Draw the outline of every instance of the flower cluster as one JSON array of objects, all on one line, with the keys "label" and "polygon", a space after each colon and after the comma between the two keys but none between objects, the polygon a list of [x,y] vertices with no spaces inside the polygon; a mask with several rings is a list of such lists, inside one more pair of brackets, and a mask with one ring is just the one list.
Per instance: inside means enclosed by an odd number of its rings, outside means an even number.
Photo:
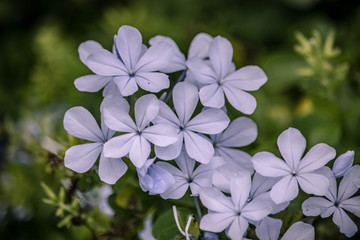
[{"label": "flower cluster", "polygon": [[[243,114],[252,114],[256,108],[256,99],[248,92],[258,90],[267,80],[265,73],[258,66],[247,66],[237,69],[232,61],[233,51],[231,43],[222,36],[213,37],[204,33],[199,34],[191,41],[187,59],[172,39],[164,36],[156,36],[149,41],[149,47],[144,44],[140,32],[132,26],[122,26],[115,36],[112,51],[108,51],[95,41],[84,42],[79,47],[80,60],[95,74],[80,77],[74,81],[78,91],[95,92],[103,89],[103,101],[100,108],[101,129],[89,111],[82,107],[74,107],[67,111],[64,118],[64,127],[70,135],[92,142],[73,146],[66,151],[64,163],[66,167],[81,174],[91,169],[100,155],[97,171],[101,180],[109,184],[114,184],[125,174],[129,167],[136,168],[141,188],[151,194],[158,194],[165,199],[178,199],[184,196],[190,187],[191,196],[200,198],[202,204],[209,210],[203,218],[199,208],[200,230],[208,231],[201,237],[216,236],[208,232],[225,232],[230,239],[245,239],[250,224],[256,228],[256,235],[261,239],[278,239],[282,222],[269,216],[285,209],[298,194],[300,187],[305,193],[316,195],[303,202],[303,215],[327,217],[333,214],[333,219],[343,233],[350,238],[358,229],[344,211],[349,211],[360,217],[360,197],[352,197],[359,188],[360,174],[358,166],[351,167],[354,153],[349,152],[337,158],[332,170],[324,166],[336,156],[335,149],[323,143],[315,145],[304,155],[307,142],[298,129],[290,128],[281,133],[277,142],[283,160],[269,152],[259,152],[252,156],[238,148],[254,143],[258,133],[256,123],[245,115],[232,120],[228,116],[226,106],[231,106]],[[311,225],[300,221],[293,224],[281,239],[296,239],[295,235],[307,239],[314,239],[314,229]],[[335,177],[343,177],[337,193]],[[170,82],[170,76],[179,75],[177,81]]]}]

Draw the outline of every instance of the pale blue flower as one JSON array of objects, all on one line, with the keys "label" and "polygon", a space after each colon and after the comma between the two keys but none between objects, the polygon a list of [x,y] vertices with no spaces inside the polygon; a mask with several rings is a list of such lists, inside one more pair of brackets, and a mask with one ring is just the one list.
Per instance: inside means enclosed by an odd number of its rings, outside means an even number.
[{"label": "pale blue flower", "polygon": [[256,138],[258,133],[256,123],[249,118],[245,117],[239,117],[231,122],[228,127],[221,133],[214,135],[210,135],[214,148],[216,156],[220,156],[230,164],[233,165],[237,165],[247,170],[252,173],[253,169],[253,165],[251,161],[251,156],[247,153],[243,151],[231,148],[234,147],[241,147],[246,146],[254,142]]},{"label": "pale blue flower", "polygon": [[175,179],[173,175],[165,169],[159,166],[159,162],[155,164],[153,163],[155,159],[156,158],[151,158],[153,159],[148,159],[145,163],[142,168],[137,168],[137,173],[139,178],[139,182],[140,186],[144,192],[150,191],[149,192],[149,194],[154,195],[164,193],[171,185],[175,184]]},{"label": "pale blue flower", "polygon": [[138,233],[140,240],[156,240],[152,234],[152,222],[153,220],[152,215],[149,215],[144,221],[144,226],[143,230]]},{"label": "pale blue flower", "polygon": [[[315,240],[315,234],[314,227],[310,224],[305,223],[301,221],[298,221],[290,226],[290,228],[288,229],[280,240]],[[278,219],[274,219],[269,217],[265,217],[261,222],[259,226],[255,230],[257,237],[261,240],[278,240],[282,223],[282,221]]]},{"label": "pale blue flower", "polygon": [[206,164],[200,164],[195,170],[195,160],[189,157],[184,148],[180,154],[175,160],[178,168],[168,163],[164,162],[158,162],[158,165],[172,174],[175,178],[175,183],[166,190],[161,196],[165,199],[171,198],[172,199],[178,199],[183,197],[189,187],[190,187],[192,197],[193,196],[198,196],[201,189],[211,186],[212,182],[212,175],[215,169],[224,164],[223,159],[213,159],[210,163]]},{"label": "pale blue flower", "polygon": [[269,152],[261,152],[254,155],[252,159],[255,170],[261,175],[269,177],[281,177],[279,181],[273,186],[270,192],[270,196],[275,203],[279,204],[284,202],[293,200],[298,194],[298,183],[304,192],[317,195],[325,195],[329,185],[328,179],[324,176],[314,171],[322,167],[335,157],[336,153],[334,149],[326,144],[322,143],[318,144],[311,148],[307,154],[302,158],[304,152],[306,147],[306,141],[300,131],[294,128],[289,128],[279,135],[277,143],[280,152],[285,161],[277,157],[273,154]]},{"label": "pale blue flower", "polygon": [[201,219],[200,226],[201,229],[206,231],[219,232],[226,230],[226,234],[232,239],[241,239],[248,228],[249,220],[254,221],[258,221],[262,219],[270,213],[272,209],[271,203],[268,202],[259,197],[254,199],[250,202],[247,202],[251,187],[251,178],[249,173],[245,173],[245,174],[237,176],[231,179],[230,189],[231,197],[228,197],[215,188],[209,188],[203,189],[200,193],[200,198],[203,205],[208,208],[209,212]]},{"label": "pale blue flower", "polygon": [[122,111],[120,104],[118,106],[110,104],[103,107],[104,117],[105,123],[110,129],[124,133],[124,134],[115,137],[106,142],[104,146],[104,154],[108,157],[122,157],[128,154],[131,161],[137,168],[141,168],[150,155],[151,149],[150,142],[157,146],[161,146],[164,147],[174,143],[178,140],[177,130],[168,124],[157,124],[149,126],[150,122],[158,115],[159,109],[159,101],[156,96],[152,94],[141,96],[135,103],[135,123],[126,111]]},{"label": "pale blue flower", "polygon": [[344,176],[350,169],[353,164],[355,152],[353,151],[347,151],[346,153],[342,154],[335,160],[332,170],[336,178]]},{"label": "pale blue flower", "polygon": [[93,208],[98,207],[101,212],[110,217],[114,216],[115,214],[114,210],[109,206],[108,200],[109,196],[113,194],[113,192],[112,188],[108,185],[102,185],[104,186],[94,188],[90,191],[83,193],[77,190],[76,192],[76,196],[79,197],[80,201],[80,206],[83,208],[89,207],[89,206]]},{"label": "pale blue flower", "polygon": [[102,129],[100,129],[96,121],[89,111],[82,107],[75,107],[70,109],[65,113],[64,120],[64,127],[70,135],[93,142],[94,143],[87,143],[73,146],[66,151],[64,161],[66,167],[78,173],[83,173],[89,170],[94,164],[99,156],[100,154],[99,171],[99,175],[101,180],[109,184],[114,184],[127,170],[127,166],[121,158],[113,158],[105,157],[103,153],[103,145],[113,136],[115,132],[111,130],[102,122]]},{"label": "pale blue flower", "polygon": [[195,79],[206,86],[201,87],[199,94],[201,102],[204,106],[219,108],[221,108],[225,103],[224,93],[227,99],[234,108],[246,114],[252,114],[256,107],[256,99],[245,91],[254,91],[259,89],[267,80],[265,73],[257,66],[246,66],[236,71],[232,62],[233,50],[231,43],[226,39],[220,36],[216,36],[210,45],[209,52],[209,61],[207,61],[197,57],[193,57],[186,62],[187,67],[190,69]]},{"label": "pale blue flower", "polygon": [[302,209],[305,216],[316,216],[320,215],[323,219],[333,215],[332,220],[347,237],[352,237],[358,230],[356,225],[346,213],[344,209],[354,214],[358,217],[360,217],[360,196],[351,197],[358,191],[358,186],[356,186],[354,181],[360,177],[360,165],[355,165],[344,176],[339,185],[338,192],[337,189],[337,185],[335,175],[328,167],[324,167],[318,170],[322,174],[328,177],[330,184],[329,188],[325,196],[327,199],[320,197],[311,197],[303,202]]},{"label": "pale blue flower", "polygon": [[167,75],[163,73],[156,72],[168,65],[172,54],[172,47],[165,43],[161,43],[151,46],[148,50],[145,45],[142,44],[142,37],[139,31],[134,27],[123,25],[119,30],[117,35],[115,35],[114,40],[115,50],[116,56],[110,52],[104,49],[99,49],[91,53],[85,60],[86,65],[95,73],[99,75],[112,77],[120,92],[123,96],[127,96],[131,95],[137,91],[139,87],[147,91],[154,92],[158,92],[169,87],[169,79]]},{"label": "pale blue flower", "polygon": [[179,156],[184,140],[186,150],[190,157],[201,163],[208,163],[212,158],[214,154],[214,149],[209,139],[197,133],[212,134],[217,134],[224,130],[228,125],[230,121],[227,115],[222,110],[212,108],[203,111],[191,119],[198,102],[198,93],[197,88],[193,85],[185,82],[181,82],[176,84],[173,90],[173,100],[174,106],[177,116],[175,114],[164,102],[160,102],[160,110],[158,115],[154,120],[155,123],[169,124],[176,128],[178,133],[178,141],[168,147],[156,146],[155,151],[156,154],[160,159],[169,160],[173,159]]}]

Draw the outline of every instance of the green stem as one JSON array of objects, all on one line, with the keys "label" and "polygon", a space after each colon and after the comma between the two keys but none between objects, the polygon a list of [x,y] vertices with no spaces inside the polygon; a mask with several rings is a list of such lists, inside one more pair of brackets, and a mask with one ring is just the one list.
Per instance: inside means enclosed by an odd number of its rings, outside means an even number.
[{"label": "green stem", "polygon": [[202,215],[199,202],[198,199],[198,197],[196,196],[194,196],[194,200],[198,215],[199,219],[199,223],[200,221],[200,220],[202,217]]}]

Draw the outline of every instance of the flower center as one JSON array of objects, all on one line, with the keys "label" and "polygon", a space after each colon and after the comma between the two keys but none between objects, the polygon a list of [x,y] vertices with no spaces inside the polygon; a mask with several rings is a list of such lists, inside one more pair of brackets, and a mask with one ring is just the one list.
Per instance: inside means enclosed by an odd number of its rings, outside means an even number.
[{"label": "flower center", "polygon": [[297,176],[297,171],[293,170],[291,173],[292,176],[295,177]]},{"label": "flower center", "polygon": [[182,123],[179,127],[180,131],[183,131],[184,129],[185,128],[183,124]]}]

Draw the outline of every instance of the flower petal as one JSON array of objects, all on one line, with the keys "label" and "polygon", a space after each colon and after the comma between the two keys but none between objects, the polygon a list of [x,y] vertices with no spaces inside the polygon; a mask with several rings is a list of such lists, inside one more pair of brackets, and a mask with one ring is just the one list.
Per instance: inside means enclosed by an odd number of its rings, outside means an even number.
[{"label": "flower petal", "polygon": [[111,105],[112,101],[110,98],[109,100],[105,100],[107,101],[103,106],[102,112],[103,112],[105,124],[111,129],[114,130],[121,132],[132,132],[136,131],[136,126],[132,119],[129,115],[126,110],[127,106],[124,102],[124,104],[120,103],[115,105]]},{"label": "flower petal", "polygon": [[94,52],[100,49],[103,49],[102,45],[97,42],[93,40],[87,40],[89,41],[82,42],[79,46],[78,50],[79,56],[81,61],[85,64],[85,62],[88,56]]},{"label": "flower petal", "polygon": [[118,30],[118,34],[114,36],[114,39],[115,47],[118,57],[120,57],[123,62],[127,68],[128,69],[133,69],[139,58],[142,48],[142,37],[140,32],[135,28],[130,26],[124,25]]},{"label": "flower petal", "polygon": [[107,76],[93,75],[86,75],[76,79],[74,83],[76,88],[80,91],[87,92],[96,92],[100,90],[101,89],[112,80],[112,77]]},{"label": "flower petal", "polygon": [[164,124],[158,124],[145,128],[142,133],[142,136],[152,143],[157,146],[164,147],[173,144],[178,141],[178,136],[177,132],[174,127]]},{"label": "flower petal", "polygon": [[322,167],[325,165],[336,156],[336,150],[326,144],[322,143],[319,143],[310,149],[309,151],[300,162],[298,170],[303,173],[313,171]]},{"label": "flower petal", "polygon": [[190,158],[190,157],[186,152],[184,148],[183,148],[180,154],[175,160],[177,164],[183,173],[184,175],[189,177],[192,176],[194,169],[195,164],[195,160]]},{"label": "flower petal", "polygon": [[82,107],[73,107],[65,113],[63,122],[65,130],[71,135],[75,137],[91,141],[98,142],[102,142],[104,139],[103,133],[101,131],[95,119],[88,110]]},{"label": "flower petal", "polygon": [[295,177],[294,177],[290,175],[284,177],[275,184],[272,188],[270,192],[271,199],[277,204],[283,203],[284,202],[293,200],[298,194],[298,184]]},{"label": "flower petal", "polygon": [[160,101],[159,104],[160,104],[160,108],[159,112],[157,116],[152,122],[155,124],[164,123],[173,125],[174,127],[178,127],[180,126],[180,122],[176,115],[175,114],[170,108],[167,104],[162,101]]},{"label": "flower petal", "polygon": [[219,109],[214,109],[210,108],[205,110],[201,112],[187,123],[186,125],[186,129],[192,131],[208,134],[216,134],[222,132],[228,125],[230,121],[230,120],[225,112]]},{"label": "flower petal", "polygon": [[189,186],[189,185],[185,179],[183,177],[179,182],[179,179],[175,177],[175,184],[171,185],[165,192],[161,194],[161,197],[164,199],[179,199],[183,197],[187,190]]},{"label": "flower petal", "polygon": [[231,64],[233,56],[233,48],[230,42],[225,38],[217,35],[211,43],[209,50],[209,57],[213,67],[217,75],[220,79],[224,78],[227,73],[228,68],[229,70],[229,65]]},{"label": "flower petal", "polygon": [[314,227],[310,224],[305,223],[300,221],[294,223],[286,232],[281,239],[282,240],[314,240],[315,238],[315,232]]},{"label": "flower petal", "polygon": [[173,48],[168,44],[163,42],[152,46],[141,56],[135,67],[135,71],[138,73],[142,72],[146,72],[157,71],[167,66],[171,61],[173,50]]},{"label": "flower petal", "polygon": [[343,233],[349,238],[353,236],[358,230],[357,226],[345,212],[345,211],[340,208],[337,208],[334,213],[333,217],[333,221],[339,228],[341,233]]},{"label": "flower petal", "polygon": [[128,75],[125,67],[122,62],[118,59],[110,52],[104,49],[99,49],[88,56],[85,62],[86,66],[87,66],[95,73],[99,75],[107,76]]},{"label": "flower petal", "polygon": [[204,84],[210,84],[217,83],[218,79],[217,75],[208,63],[198,57],[194,57],[188,60],[187,59],[186,65],[191,72],[193,78],[197,81]]},{"label": "flower petal", "polygon": [[76,172],[81,173],[87,172],[94,164],[95,163],[103,148],[103,145],[100,143],[85,143],[87,144],[76,145],[68,149],[65,153],[64,161],[65,167],[66,167]]},{"label": "flower petal", "polygon": [[224,147],[216,147],[215,150],[215,154],[216,156],[220,156],[226,161],[233,166],[237,166],[251,173],[255,170],[254,169],[253,164],[251,160],[251,156],[247,153],[243,151],[235,149]]},{"label": "flower petal", "polygon": [[354,214],[358,217],[360,218],[360,196],[355,196],[357,197],[350,198],[341,202],[342,208]]},{"label": "flower petal", "polygon": [[248,91],[255,91],[257,90],[267,81],[267,77],[263,70],[257,66],[245,66],[225,77],[223,81],[234,86],[236,88]]},{"label": "flower petal", "polygon": [[116,84],[122,96],[129,96],[133,94],[138,90],[138,86],[136,82],[135,78],[131,77],[127,75],[122,75],[124,76],[118,76],[113,78],[114,83]]},{"label": "flower petal", "polygon": [[249,223],[241,216],[237,216],[239,217],[236,217],[228,229],[227,234],[231,239],[243,239],[244,233],[247,231]]},{"label": "flower petal", "polygon": [[327,192],[325,195],[330,201],[335,202],[337,198],[337,186],[336,179],[333,173],[329,167],[324,166],[319,169],[315,171],[315,173],[320,174],[326,177],[328,177],[327,178],[329,182],[329,187]]},{"label": "flower petal", "polygon": [[188,55],[188,59],[195,57],[198,57],[203,59],[208,57],[209,55],[209,51],[210,45],[213,39],[214,38],[205,33],[200,33],[195,36],[190,45]]},{"label": "flower petal", "polygon": [[360,167],[359,165],[355,165],[347,172],[341,181],[339,185],[338,194],[338,200],[341,201],[346,199],[350,197],[357,192],[357,191],[359,187],[355,184],[358,178],[359,180],[360,176]]},{"label": "flower petal", "polygon": [[256,227],[255,231],[258,238],[262,240],[277,240],[279,236],[282,223],[283,222],[279,219],[276,219],[268,217],[265,217],[260,223],[260,225]]},{"label": "flower petal", "polygon": [[265,177],[256,172],[255,173],[253,177],[251,189],[250,194],[251,197],[254,198],[260,194],[264,193],[271,189],[280,179],[278,178],[269,177]]},{"label": "flower petal", "polygon": [[243,175],[245,171],[245,170],[241,168],[236,166],[234,167],[230,165],[226,164],[225,164],[221,166],[217,168],[216,168],[212,176],[212,180],[213,186],[222,191],[223,192],[230,193],[230,188],[231,178],[237,175]]},{"label": "flower petal", "polygon": [[206,138],[199,135],[190,131],[185,131],[184,134],[184,138],[185,146],[186,150],[190,157],[201,163],[205,164],[209,162],[212,158],[214,154],[214,149],[212,145],[209,140],[206,139]]},{"label": "flower petal", "polygon": [[193,85],[185,82],[181,82],[176,84],[173,90],[173,99],[174,107],[181,123],[185,124],[188,122],[192,115],[197,105],[198,101],[198,92],[197,88]]},{"label": "flower petal", "polygon": [[235,215],[235,209],[232,202],[230,197],[226,197],[225,195],[215,188],[210,187],[212,188],[207,188],[203,189],[200,193],[200,199],[203,205],[210,210],[215,212],[230,213],[234,215]]},{"label": "flower petal", "polygon": [[302,210],[304,215],[309,216],[317,216],[322,214],[327,211],[330,207],[334,206],[334,203],[333,203],[326,199],[321,197],[311,197],[307,199],[302,203]]},{"label": "flower petal", "polygon": [[299,164],[299,162],[305,150],[306,146],[306,141],[302,134],[301,135],[300,131],[294,128],[288,128],[288,129],[281,133],[278,138],[277,142],[280,152],[284,159],[292,170],[296,170]]},{"label": "flower petal", "polygon": [[136,101],[135,106],[135,118],[137,127],[141,130],[143,129],[158,115],[160,106],[159,104],[159,100],[157,98],[154,94],[148,94],[141,97]]},{"label": "flower petal", "polygon": [[216,232],[221,232],[225,230],[231,223],[234,220],[235,216],[229,213],[209,213],[202,217],[201,220],[200,225],[200,229],[207,231]]},{"label": "flower petal", "polygon": [[347,151],[347,152],[339,156],[335,161],[333,165],[332,170],[333,171],[336,178],[344,176],[346,172],[350,170],[350,169],[353,164],[355,152],[353,151]]},{"label": "flower petal", "polygon": [[169,88],[170,84],[169,78],[167,74],[155,72],[141,72],[137,74],[136,73],[135,79],[138,85],[143,89],[150,92],[158,92],[164,89],[165,89]]},{"label": "flower petal", "polygon": [[110,96],[106,96],[103,100],[100,107],[100,111],[103,112],[104,108],[109,109],[113,108],[113,110],[111,111],[124,112],[129,113],[130,107],[129,103],[121,96],[119,95],[108,95]]},{"label": "flower petal", "polygon": [[255,122],[249,118],[247,117],[239,117],[232,121],[226,130],[224,131],[219,140],[219,144],[221,144],[221,146],[232,147],[239,147],[246,146],[255,141],[256,138],[258,134],[257,126]]},{"label": "flower petal", "polygon": [[199,92],[199,94],[200,100],[203,105],[203,106],[216,108],[220,108],[224,106],[225,105],[225,101],[224,94],[221,87],[216,83],[212,83],[214,84],[207,85],[201,88]]},{"label": "flower petal", "polygon": [[256,197],[242,208],[241,213],[241,215],[247,219],[249,219],[255,221],[259,221],[271,213],[273,204],[270,197],[269,198],[269,193],[263,193]]},{"label": "flower petal", "polygon": [[256,100],[252,95],[244,91],[234,87],[235,86],[228,85],[224,83],[223,86],[223,90],[226,96],[226,97],[232,106],[239,111],[245,114],[252,114],[254,111],[257,105]]},{"label": "flower petal", "polygon": [[239,211],[241,211],[249,196],[250,191],[251,187],[251,177],[249,173],[243,173],[245,174],[238,175],[231,178],[230,187],[230,191],[233,203]]},{"label": "flower petal", "polygon": [[148,158],[150,154],[151,150],[151,147],[149,142],[144,137],[140,136],[135,136],[134,139],[133,143],[130,150],[129,157],[132,162],[137,168],[141,168]]},{"label": "flower petal", "polygon": [[320,196],[324,196],[327,192],[329,188],[329,182],[328,178],[320,174],[312,173],[301,173],[296,176],[296,178],[300,186],[303,191],[309,194],[314,194]]},{"label": "flower petal", "polygon": [[119,158],[127,155],[128,154],[135,139],[135,134],[133,133],[127,133],[129,134],[125,134],[118,136],[117,136],[107,141],[104,145],[104,155],[105,157],[114,158]]},{"label": "flower petal", "polygon": [[155,145],[155,153],[157,157],[163,160],[170,160],[174,159],[179,156],[183,143],[183,136],[182,134],[178,136],[178,140],[176,142],[165,147],[161,147],[157,145]]},{"label": "flower petal", "polygon": [[128,168],[121,158],[106,158],[102,153],[100,157],[99,168],[99,174],[100,180],[108,184],[115,184],[120,177],[124,175]]},{"label": "flower petal", "polygon": [[288,165],[281,159],[277,157],[273,154],[269,152],[259,152],[254,155],[251,160],[253,164],[256,171],[260,174],[264,176],[271,177],[278,177],[290,175],[290,171],[291,171]]}]

